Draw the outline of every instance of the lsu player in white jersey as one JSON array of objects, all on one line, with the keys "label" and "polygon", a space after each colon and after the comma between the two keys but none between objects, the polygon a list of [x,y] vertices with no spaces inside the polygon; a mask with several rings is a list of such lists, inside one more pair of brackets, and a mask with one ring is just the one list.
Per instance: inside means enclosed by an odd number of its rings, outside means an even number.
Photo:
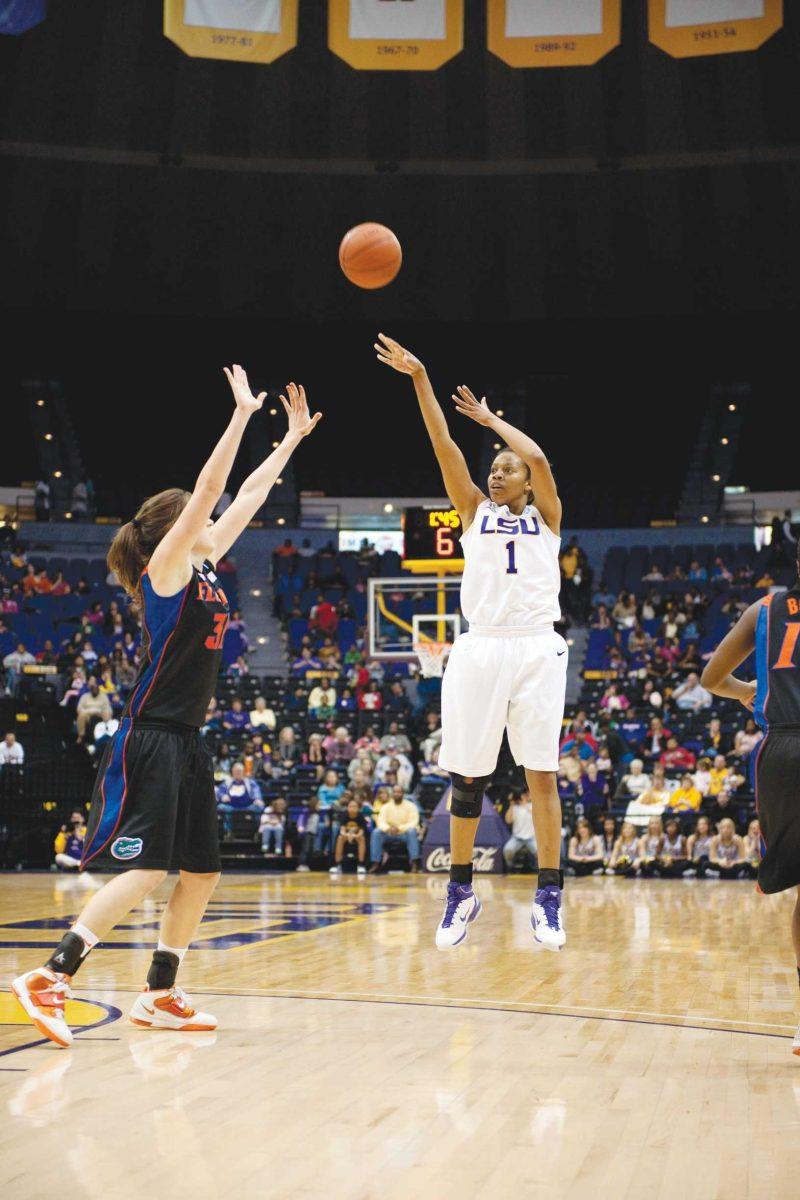
[{"label": "lsu player in white jersey", "polygon": [[452,396],[458,412],[489,428],[508,445],[492,462],[485,493],[470,477],[463,454],[454,441],[423,364],[396,342],[381,333],[375,347],[381,362],[412,378],[422,415],[440,467],[447,493],[462,520],[465,567],[461,589],[461,608],[470,630],[458,637],[451,652],[442,688],[442,740],[439,762],[451,775],[451,869],[445,911],[436,933],[436,946],[448,950],[463,943],[482,906],[472,887],[472,854],[485,790],[495,769],[504,729],[517,764],[524,767],[532,801],[539,860],[538,886],[532,906],[531,923],[537,943],[558,952],[565,944],[562,904],[563,874],[560,869],[561,809],[556,780],[568,661],[567,645],[552,627],[559,618],[561,504],[548,460],[534,440],[495,415],[464,386]]}]

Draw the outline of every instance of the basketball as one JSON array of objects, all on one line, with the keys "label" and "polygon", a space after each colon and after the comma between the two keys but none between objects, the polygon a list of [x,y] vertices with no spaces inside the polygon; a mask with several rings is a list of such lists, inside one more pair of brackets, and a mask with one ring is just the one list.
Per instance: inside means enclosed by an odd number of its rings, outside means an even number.
[{"label": "basketball", "polygon": [[402,248],[396,235],[388,227],[375,223],[364,223],[351,228],[340,243],[339,258],[341,269],[350,282],[361,288],[371,290],[382,288],[392,282],[399,272],[402,262]]}]

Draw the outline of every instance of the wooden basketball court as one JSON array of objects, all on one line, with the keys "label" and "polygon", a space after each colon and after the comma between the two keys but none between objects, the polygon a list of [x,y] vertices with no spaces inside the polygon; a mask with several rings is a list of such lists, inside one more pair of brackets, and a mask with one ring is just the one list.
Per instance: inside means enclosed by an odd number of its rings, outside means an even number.
[{"label": "wooden basketball court", "polygon": [[[2,1196],[29,1199],[61,1193],[91,1197],[258,1197],[339,1200],[456,1200],[644,1198],[788,1198],[800,1195],[800,1061],[790,1050],[800,1004],[787,936],[793,896],[758,897],[749,883],[570,880],[567,893],[568,950],[559,956],[536,950],[528,926],[531,879],[480,880],[484,912],[461,951],[447,956],[432,948],[444,879],[390,876],[369,882],[303,875],[225,878],[181,973],[183,986],[221,1021],[216,1035],[138,1031],[124,1017],[147,968],[162,901],[149,902],[92,955],[77,979],[70,1020],[83,1027],[71,1052],[42,1043],[7,993],[0,995],[0,1171]],[[0,968],[4,982],[42,959],[36,947],[52,944],[79,909],[88,885],[64,876],[4,876],[0,898]]]}]

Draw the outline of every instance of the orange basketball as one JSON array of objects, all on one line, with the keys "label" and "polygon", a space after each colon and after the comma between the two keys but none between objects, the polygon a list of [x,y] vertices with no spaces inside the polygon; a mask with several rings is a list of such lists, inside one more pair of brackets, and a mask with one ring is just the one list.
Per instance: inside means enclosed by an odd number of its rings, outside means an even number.
[{"label": "orange basketball", "polygon": [[339,250],[339,260],[342,271],[351,282],[362,289],[376,289],[386,286],[398,275],[402,262],[402,250],[399,240],[389,228],[376,223],[363,223],[352,228],[343,238]]}]

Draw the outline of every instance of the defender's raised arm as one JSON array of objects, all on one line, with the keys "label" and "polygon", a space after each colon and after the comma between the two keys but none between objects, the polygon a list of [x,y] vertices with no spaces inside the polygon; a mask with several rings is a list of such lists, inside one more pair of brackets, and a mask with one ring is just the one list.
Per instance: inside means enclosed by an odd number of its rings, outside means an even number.
[{"label": "defender's raised arm", "polygon": [[[235,499],[213,526],[214,557],[217,561],[227,552],[266,500],[273,486],[299,443],[312,432],[323,416],[319,411],[311,418],[304,388],[291,382],[287,387],[288,400],[284,395],[280,397],[288,417],[288,428],[283,440],[264,462],[245,479]],[[244,372],[240,385],[249,390]]]}]

